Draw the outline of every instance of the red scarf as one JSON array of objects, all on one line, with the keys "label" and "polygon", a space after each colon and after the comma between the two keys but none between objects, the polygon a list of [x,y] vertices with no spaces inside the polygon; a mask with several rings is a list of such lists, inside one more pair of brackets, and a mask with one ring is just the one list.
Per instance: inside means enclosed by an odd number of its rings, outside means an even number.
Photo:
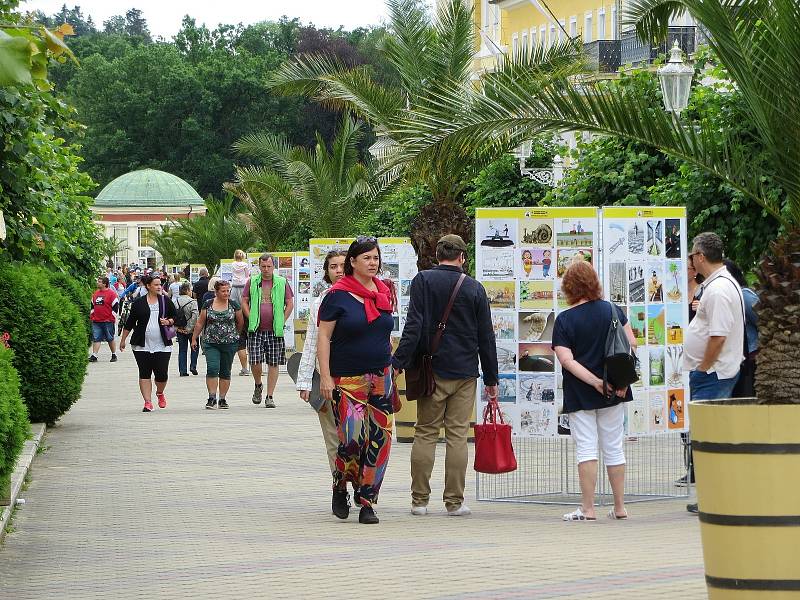
[{"label": "red scarf", "polygon": [[354,276],[346,275],[330,288],[329,293],[335,291],[342,291],[351,293],[363,299],[367,322],[371,323],[380,316],[380,311],[392,311],[391,289],[380,279],[373,277],[373,281],[378,291],[372,291],[363,286]]}]

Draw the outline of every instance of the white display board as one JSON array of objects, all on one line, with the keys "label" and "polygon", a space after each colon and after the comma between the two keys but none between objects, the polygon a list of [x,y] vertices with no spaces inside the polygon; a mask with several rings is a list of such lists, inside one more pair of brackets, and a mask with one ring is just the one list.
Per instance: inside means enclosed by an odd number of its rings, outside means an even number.
[{"label": "white display board", "polygon": [[304,321],[308,321],[311,302],[311,281],[310,256],[309,252],[295,252],[295,281],[297,285],[297,289],[295,289],[295,319]]},{"label": "white display board", "polygon": [[[573,260],[586,260],[599,272],[608,298],[620,287],[610,285],[612,262],[615,283],[621,268],[648,268],[646,253],[648,217],[626,216],[628,208],[606,209],[606,219],[601,218],[601,211],[593,207],[533,207],[529,208],[477,208],[476,213],[476,277],[484,286],[489,297],[498,355],[501,411],[513,427],[514,435],[524,437],[569,435],[568,416],[560,414],[563,403],[562,370],[552,350],[552,333],[557,314],[569,308],[560,289],[562,274]],[[659,379],[644,379],[634,390],[634,401],[627,404],[626,430],[633,434],[655,433],[663,429],[641,426],[642,408],[647,407],[645,425],[657,414],[654,403],[664,406],[666,420],[670,419],[670,401],[677,418],[672,427],[665,424],[663,430],[686,428],[684,399],[689,398],[685,378],[680,385],[650,385]],[[660,219],[661,245],[656,242],[653,251],[661,250],[661,255],[650,260],[656,273],[673,274],[679,259],[667,258],[663,233],[677,219],[680,232],[685,232],[685,210],[682,218],[673,216],[684,209],[659,208],[648,218],[655,223]],[[657,368],[659,353],[663,351],[662,366],[680,347],[675,344],[646,344],[639,351],[642,369],[649,372],[651,355]],[[626,238],[624,259],[616,237],[608,234],[607,222],[623,227],[627,236],[629,217],[634,228],[632,237],[633,253],[629,252]],[[630,312],[627,301],[631,289],[637,298],[645,290],[638,276],[625,290],[624,302],[615,301]],[[678,279],[673,282],[684,299],[686,292],[685,262]],[[634,305],[655,312],[659,303],[643,300]],[[486,399],[480,389],[476,414],[482,414]],[[680,322],[683,331],[689,316],[685,313]],[[686,303],[676,299],[675,305],[687,310]],[[615,257],[606,267],[606,255]],[[608,328],[599,328],[599,335],[605,335]],[[679,250],[685,261],[685,248]],[[685,234],[679,243],[685,244]]]},{"label": "white display board", "polygon": [[606,298],[624,308],[637,340],[641,378],[632,388],[634,400],[626,405],[626,430],[631,436],[688,429],[688,374],[682,371],[685,332],[688,326],[687,237],[686,209],[681,207],[607,207],[602,210],[603,234],[603,281]]},{"label": "white display board", "polygon": [[[392,336],[401,336],[408,308],[410,281],[417,273],[417,256],[409,238],[398,237],[394,238],[386,237],[377,239],[381,250],[382,272],[378,275],[382,279],[391,279],[395,285],[398,298],[398,308],[394,315],[394,325]],[[355,238],[314,238],[309,241],[309,258],[311,293],[312,298],[317,296],[325,289],[326,285],[323,279],[323,269],[325,257],[332,250],[347,250]]]}]

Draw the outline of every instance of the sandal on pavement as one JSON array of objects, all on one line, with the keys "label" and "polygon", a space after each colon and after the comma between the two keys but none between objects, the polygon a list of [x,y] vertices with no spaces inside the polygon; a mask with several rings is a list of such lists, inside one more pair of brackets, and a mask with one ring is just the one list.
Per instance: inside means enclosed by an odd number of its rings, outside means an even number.
[{"label": "sandal on pavement", "polygon": [[569,513],[564,514],[562,518],[565,521],[596,521],[596,517],[587,517],[582,511],[581,507],[578,507],[576,510]]},{"label": "sandal on pavement", "polygon": [[608,518],[614,520],[624,520],[628,518],[628,514],[627,513],[622,516],[616,514],[615,509],[612,507],[608,514]]}]

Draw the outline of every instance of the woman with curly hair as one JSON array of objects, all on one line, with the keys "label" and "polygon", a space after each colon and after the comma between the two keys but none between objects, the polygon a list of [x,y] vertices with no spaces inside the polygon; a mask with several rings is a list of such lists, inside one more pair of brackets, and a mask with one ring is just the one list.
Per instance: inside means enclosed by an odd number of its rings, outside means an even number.
[{"label": "woman with curly hair", "polygon": [[596,521],[594,502],[598,459],[598,441],[606,466],[615,504],[608,514],[611,519],[624,519],[628,516],[624,504],[625,457],[623,450],[624,428],[624,403],[633,400],[630,388],[615,391],[605,389],[603,370],[605,355],[606,332],[614,314],[622,325],[634,352],[636,343],[631,327],[623,310],[602,298],[601,284],[593,267],[587,262],[581,260],[571,263],[564,274],[561,287],[570,308],[558,315],[555,322],[552,345],[563,370],[563,412],[569,415],[570,433],[575,443],[581,493],[581,506],[562,517],[566,521]]}]

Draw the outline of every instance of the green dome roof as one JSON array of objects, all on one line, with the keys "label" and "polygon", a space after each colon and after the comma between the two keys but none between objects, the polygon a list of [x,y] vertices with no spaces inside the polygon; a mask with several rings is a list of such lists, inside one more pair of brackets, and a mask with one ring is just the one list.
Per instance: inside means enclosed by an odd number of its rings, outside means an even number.
[{"label": "green dome roof", "polygon": [[95,207],[153,207],[203,205],[203,200],[193,188],[185,180],[166,172],[150,169],[142,169],[119,176],[102,189],[95,200]]}]

